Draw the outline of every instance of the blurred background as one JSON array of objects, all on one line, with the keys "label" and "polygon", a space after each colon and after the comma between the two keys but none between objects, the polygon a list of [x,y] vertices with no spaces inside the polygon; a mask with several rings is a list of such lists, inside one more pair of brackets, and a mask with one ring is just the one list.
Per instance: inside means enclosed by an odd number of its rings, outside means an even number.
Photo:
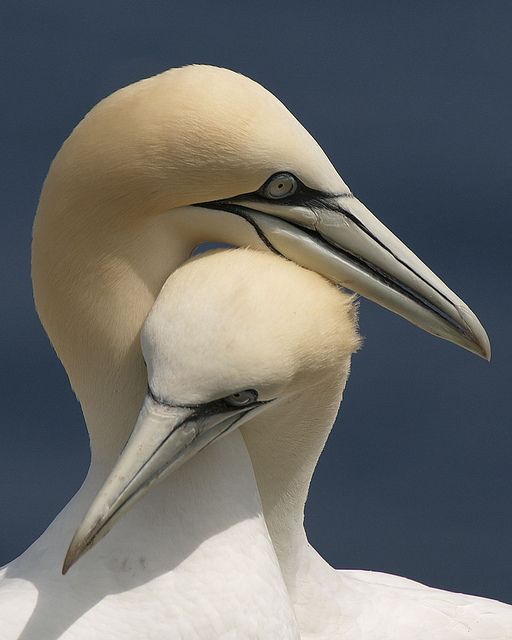
[{"label": "blurred background", "polygon": [[491,364],[422,332],[369,302],[361,301],[360,322],[366,345],[356,356],[340,414],[313,481],[305,522],[311,543],[336,567],[373,569],[403,575],[436,587],[512,601],[512,527],[511,328],[512,155],[510,145],[512,102],[512,6],[509,2],[329,1],[200,1],[54,0],[50,3],[4,0],[0,6],[2,100],[0,105],[1,151],[0,295],[2,304],[0,342],[0,564],[10,561],[37,537],[80,486],[89,463],[87,436],[80,409],[34,312],[30,279],[30,245],[32,220],[48,164],[71,129],[96,102],[119,87],[174,66],[201,62],[233,68],[259,81],[278,96],[318,140],[353,191],[472,307],[490,333],[494,356]]}]

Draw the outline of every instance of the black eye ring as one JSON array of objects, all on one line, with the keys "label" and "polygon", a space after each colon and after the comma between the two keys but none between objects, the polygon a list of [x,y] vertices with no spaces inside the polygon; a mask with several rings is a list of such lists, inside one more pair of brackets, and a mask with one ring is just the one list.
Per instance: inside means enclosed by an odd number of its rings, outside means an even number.
[{"label": "black eye ring", "polygon": [[284,198],[293,195],[296,191],[298,187],[298,183],[297,179],[293,174],[285,172],[281,172],[270,177],[260,190],[261,195],[266,198],[275,200]]},{"label": "black eye ring", "polygon": [[248,406],[256,402],[258,398],[258,394],[256,390],[250,389],[234,393],[224,398],[225,402],[230,406],[237,408]]}]

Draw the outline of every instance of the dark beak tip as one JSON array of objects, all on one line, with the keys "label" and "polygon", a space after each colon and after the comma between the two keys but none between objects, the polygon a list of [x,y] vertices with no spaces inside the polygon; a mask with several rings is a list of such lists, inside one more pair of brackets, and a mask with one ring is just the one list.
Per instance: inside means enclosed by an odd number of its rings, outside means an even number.
[{"label": "dark beak tip", "polygon": [[82,544],[74,537],[71,542],[69,546],[65,557],[63,563],[61,571],[62,575],[66,575],[73,565],[77,562],[87,549],[87,548],[82,542]]},{"label": "dark beak tip", "polygon": [[75,561],[72,557],[68,550],[68,552],[64,560],[61,571],[62,575],[66,575],[69,570],[73,565]]},{"label": "dark beak tip", "polygon": [[67,551],[66,555],[64,559],[61,571],[62,575],[66,575],[73,566],[80,558],[83,554],[84,550],[82,546],[73,539],[70,544]]}]

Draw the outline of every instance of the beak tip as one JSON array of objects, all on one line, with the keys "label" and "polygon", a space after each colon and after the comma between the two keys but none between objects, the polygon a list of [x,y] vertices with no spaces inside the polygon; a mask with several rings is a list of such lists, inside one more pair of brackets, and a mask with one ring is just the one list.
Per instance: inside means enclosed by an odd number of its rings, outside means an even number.
[{"label": "beak tip", "polygon": [[490,342],[487,338],[487,341],[482,345],[482,357],[489,362],[491,361],[491,347]]},{"label": "beak tip", "polygon": [[475,337],[475,344],[478,348],[479,355],[483,358],[488,362],[492,361],[491,360],[491,346],[490,341],[485,331],[482,326],[482,331],[478,337]]},{"label": "beak tip", "polygon": [[470,337],[472,345],[472,351],[490,363],[491,357],[491,346],[490,341],[485,331],[482,326],[478,322],[477,331],[473,329],[470,334]]},{"label": "beak tip", "polygon": [[463,304],[458,306],[458,311],[467,337],[470,341],[471,345],[469,349],[489,362],[491,359],[491,346],[489,338],[484,328],[474,313],[465,305]]},{"label": "beak tip", "polygon": [[69,570],[81,557],[88,549],[89,547],[84,541],[77,538],[76,533],[68,548],[65,558],[63,563],[61,572],[64,576]]},{"label": "beak tip", "polygon": [[66,574],[76,561],[76,558],[73,557],[74,554],[71,554],[69,549],[67,553],[62,566],[62,570],[61,571],[62,575],[66,575]]}]

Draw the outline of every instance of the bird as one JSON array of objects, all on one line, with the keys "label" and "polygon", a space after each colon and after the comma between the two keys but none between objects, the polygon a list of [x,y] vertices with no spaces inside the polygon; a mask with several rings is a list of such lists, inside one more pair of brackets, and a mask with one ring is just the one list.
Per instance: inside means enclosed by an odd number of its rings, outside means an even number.
[{"label": "bird", "polygon": [[[272,363],[263,353],[276,347],[282,333],[304,308],[301,291],[294,287],[296,265],[290,262],[276,270],[275,295],[281,298],[280,306],[265,312],[266,281],[247,271],[282,259],[255,251],[251,261],[213,256],[187,263],[170,275],[141,330],[142,351],[147,369],[147,392],[131,437],[117,463],[115,457],[92,460],[91,471],[70,512],[51,525],[33,551],[8,568],[0,582],[1,638],[120,638],[177,639],[232,638],[300,638],[294,613],[268,531],[250,458],[240,432],[228,433],[229,426],[235,429],[245,416],[277,402],[269,397],[281,388],[297,386],[296,372],[310,373],[289,344],[290,359],[287,364],[277,354]],[[132,504],[151,489],[151,495],[119,523],[115,533],[100,544],[98,523],[86,542],[79,530],[65,562],[65,577],[60,574],[63,548],[95,492],[98,496],[81,528],[97,516],[95,503],[104,516],[101,536]],[[345,311],[344,301],[329,286],[324,307]],[[304,350],[313,362],[325,366],[316,347],[329,340],[321,336]],[[295,336],[303,340],[322,311],[320,307],[309,321],[298,324]],[[262,394],[246,403],[240,385],[257,386]],[[174,457],[172,482],[164,483],[162,469]],[[119,494],[114,508],[113,495],[130,476],[130,493]],[[307,271],[301,281],[311,288],[318,275]],[[92,545],[97,545],[79,566],[69,568]],[[333,318],[334,327],[344,322],[343,312]],[[236,290],[240,276],[246,280],[242,292]],[[248,367],[248,349],[257,359]],[[186,459],[197,454],[183,469],[177,469]],[[104,510],[104,499],[110,504],[108,519]],[[94,442],[96,452],[102,450],[103,442]],[[235,333],[242,322],[246,325],[243,333]],[[204,366],[205,357],[213,365],[211,370]],[[233,349],[233,334],[239,346]],[[152,492],[157,479],[162,483]],[[106,472],[112,469],[102,488]]]},{"label": "bird", "polygon": [[[84,515],[84,502],[93,501],[129,436],[145,398],[147,377],[138,337],[143,324],[167,278],[186,261],[198,243],[212,241],[264,250],[315,272],[396,312],[421,328],[488,359],[491,351],[485,331],[472,311],[353,195],[313,138],[269,91],[242,75],[215,67],[197,65],[171,70],[121,89],[98,104],[71,133],[52,163],[42,191],[33,231],[32,273],[36,309],[82,406],[90,436],[93,463],[83,488],[33,546],[4,570],[0,600],[16,611],[11,638],[41,638],[30,624],[46,598],[87,568],[87,555],[61,577],[56,548],[63,552]],[[342,609],[347,620],[357,621],[344,637],[383,638],[395,622],[388,604],[394,598],[407,609],[416,598],[396,597],[419,589],[416,602],[434,593],[403,579],[379,574],[335,572],[309,547],[302,525],[303,509],[310,478],[327,434],[309,441],[299,470],[294,463],[296,458],[277,448],[269,453],[264,427],[242,428],[261,502],[263,516],[302,638],[340,638],[336,622]],[[132,566],[123,568],[114,554],[96,581],[91,573],[74,611],[65,613],[76,621],[100,591],[104,600],[136,604],[139,590],[116,592],[111,574],[144,573]],[[510,611],[505,605],[474,600],[457,600],[459,609],[481,611],[480,619],[461,624],[472,633],[489,618],[488,609]],[[411,636],[409,627],[402,637],[432,637],[426,620],[432,611],[420,608],[408,618],[396,610],[417,633]],[[41,591],[22,576],[37,573],[47,562],[50,577]],[[158,536],[157,516],[152,527],[142,518],[132,532],[135,539],[144,531]],[[126,515],[126,522],[160,493],[160,484]],[[447,623],[439,637],[450,638],[453,609],[439,614]],[[379,624],[373,614],[380,602],[384,618]],[[436,591],[442,603],[456,596]],[[115,531],[95,548],[106,549]],[[57,624],[56,616],[46,616],[44,624]],[[101,614],[98,624],[109,625],[108,616]],[[60,627],[47,637],[59,637]]]}]

